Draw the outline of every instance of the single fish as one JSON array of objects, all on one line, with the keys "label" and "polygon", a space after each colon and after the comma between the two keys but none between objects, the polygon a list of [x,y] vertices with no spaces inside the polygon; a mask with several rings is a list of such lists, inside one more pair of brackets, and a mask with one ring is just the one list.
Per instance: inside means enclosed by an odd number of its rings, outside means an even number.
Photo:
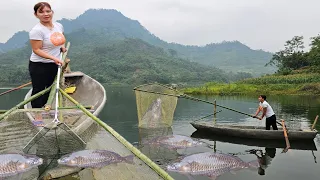
[{"label": "single fish", "polygon": [[62,156],[57,162],[62,165],[70,166],[88,168],[86,167],[99,168],[111,164],[117,164],[115,163],[125,162],[130,164],[134,164],[133,160],[134,156],[132,155],[127,156],[123,157],[116,153],[111,151],[105,150],[83,150],[76,152],[72,153]]},{"label": "single fish", "polygon": [[142,118],[142,122],[146,124],[146,126],[150,128],[150,127],[154,128],[155,127],[159,124],[161,124],[162,109],[161,108],[162,100],[159,98],[158,98],[154,101],[153,101]]},{"label": "single fish", "polygon": [[31,170],[31,169],[40,165],[43,163],[43,159],[33,155],[23,154],[13,153],[11,154],[0,154],[0,177],[7,177],[17,175],[24,172]]},{"label": "single fish", "polygon": [[258,164],[257,160],[249,162],[245,162],[238,157],[226,154],[220,153],[208,152],[200,153],[187,156],[183,158],[177,162],[167,166],[167,170],[170,171],[176,172],[187,175],[189,179],[193,179],[191,175],[199,175],[206,176],[213,180],[214,180],[219,176],[227,172],[233,172],[245,168],[258,168]]},{"label": "single fish", "polygon": [[145,144],[161,146],[165,146],[170,149],[180,149],[194,147],[200,146],[204,145],[204,143],[200,141],[195,140],[187,136],[179,135],[169,135],[165,136],[159,136],[154,138],[149,141],[145,142]]}]

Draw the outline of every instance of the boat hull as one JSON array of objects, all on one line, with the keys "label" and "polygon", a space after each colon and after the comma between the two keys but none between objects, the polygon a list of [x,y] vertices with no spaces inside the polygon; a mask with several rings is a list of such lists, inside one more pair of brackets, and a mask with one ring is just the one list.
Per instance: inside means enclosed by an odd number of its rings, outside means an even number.
[{"label": "boat hull", "polygon": [[[222,135],[218,135],[210,133],[200,131],[196,130],[196,131],[192,133],[191,137],[195,138],[206,139],[212,141],[226,142],[227,143],[243,145],[248,146],[258,147],[273,148],[282,148],[286,147],[286,144],[284,138],[277,140],[279,139],[273,140],[275,139],[262,139],[264,140],[259,139],[247,138],[231,136]],[[314,140],[310,139],[311,140],[302,140],[304,141],[298,140],[290,140],[290,149],[301,150],[310,150],[317,151],[317,148],[315,143]]]},{"label": "boat hull", "polygon": [[[205,132],[218,135],[222,135],[238,137],[256,139],[272,139],[274,140],[279,139],[283,140],[284,138],[284,133],[282,129],[282,127],[278,127],[278,130],[265,130],[264,127],[247,126],[225,125],[219,125],[207,122],[193,122],[190,124],[200,132]],[[302,129],[292,130],[288,129],[287,133],[289,138],[289,140],[313,140],[319,131],[315,130],[300,130]]]},{"label": "boat hull", "polygon": [[[76,72],[73,74],[65,74],[65,81],[76,86],[76,91],[72,94],[68,94],[83,106],[93,106],[93,110],[90,110],[94,116],[98,116],[104,107],[107,99],[105,90],[103,86],[99,82],[87,75],[80,72]],[[88,116],[82,112],[83,113],[70,123],[65,122],[72,130],[75,133],[83,139],[83,140],[88,141],[94,133],[95,130],[97,130],[99,125],[92,119]],[[34,121],[34,115],[28,111],[27,115],[30,121]],[[72,103],[70,101],[66,100],[65,106],[76,106]],[[29,103],[24,106],[24,109],[32,109],[31,103]],[[30,91],[26,94],[25,99],[30,98],[32,90],[31,88]],[[55,101],[53,101],[52,106],[53,104],[52,111],[54,111],[54,107]],[[37,127],[39,131],[43,127]],[[79,108],[77,112],[81,111]]]}]

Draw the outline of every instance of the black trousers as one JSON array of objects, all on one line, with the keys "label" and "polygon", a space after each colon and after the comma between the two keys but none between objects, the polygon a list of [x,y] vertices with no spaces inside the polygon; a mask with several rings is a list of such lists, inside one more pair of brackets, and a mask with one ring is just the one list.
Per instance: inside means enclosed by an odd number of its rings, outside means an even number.
[{"label": "black trousers", "polygon": [[[58,66],[54,63],[47,63],[35,62],[29,61],[29,71],[32,83],[32,95],[33,95],[41,91],[50,86],[53,82],[57,74]],[[32,108],[42,108],[46,103],[48,99],[50,91],[32,101],[31,102]]]},{"label": "black trousers", "polygon": [[273,130],[278,130],[276,122],[276,117],[277,116],[273,115],[267,118],[266,119],[266,130],[270,130],[270,126],[272,126]]}]

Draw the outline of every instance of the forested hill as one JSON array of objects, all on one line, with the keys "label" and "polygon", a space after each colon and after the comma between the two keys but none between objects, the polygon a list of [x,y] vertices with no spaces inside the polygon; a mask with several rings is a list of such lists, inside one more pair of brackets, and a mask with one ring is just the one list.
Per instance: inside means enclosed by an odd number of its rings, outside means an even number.
[{"label": "forested hill", "polygon": [[[122,40],[127,38],[140,39],[152,45],[163,48],[173,56],[178,56],[187,60],[200,63],[205,65],[209,65],[223,69],[236,72],[240,71],[252,73],[256,75],[262,73],[270,73],[274,72],[274,68],[270,67],[265,68],[264,66],[271,58],[273,54],[259,50],[254,50],[237,41],[230,42],[214,43],[202,47],[198,46],[189,46],[173,43],[168,43],[162,40],[150,32],[137,21],[124,16],[123,14],[115,10],[95,9],[91,9],[86,11],[75,19],[63,19],[58,21],[64,25],[65,33],[78,32],[80,35],[82,31],[94,32],[100,32],[105,35],[104,39],[107,39],[106,43]],[[14,35],[11,39],[15,43],[13,44],[8,42],[4,44],[0,44],[0,52],[6,52],[11,49],[20,47],[28,41],[26,32],[22,32]],[[100,43],[92,40],[96,38],[88,37],[92,44]],[[84,38],[78,37],[81,41]]]},{"label": "forested hill", "polygon": [[[244,78],[250,76],[244,73],[234,74],[226,73],[219,69],[192,62],[173,56],[161,48],[149,44],[139,39],[131,39],[117,40],[112,43],[108,40],[108,36],[100,32],[92,31],[82,30],[66,34],[67,39],[72,43],[68,55],[71,60],[71,69],[75,71],[81,71],[93,77],[102,83],[115,84],[138,84],[154,82],[165,83],[200,83],[208,81],[227,82]],[[28,46],[2,54],[0,58],[0,67],[1,71],[0,84],[19,84],[30,81],[27,69],[27,65],[31,50],[30,44]],[[100,42],[95,44],[91,42]],[[104,42],[109,41],[109,43]]]},{"label": "forested hill", "polygon": [[0,43],[0,54],[8,51],[22,47],[26,45],[28,38],[28,33],[25,31],[20,31],[16,33],[5,43]]}]

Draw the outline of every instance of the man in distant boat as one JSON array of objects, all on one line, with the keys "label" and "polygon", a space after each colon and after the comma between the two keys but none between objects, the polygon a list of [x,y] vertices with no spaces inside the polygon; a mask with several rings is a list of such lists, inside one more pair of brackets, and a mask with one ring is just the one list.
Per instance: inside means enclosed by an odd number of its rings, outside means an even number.
[{"label": "man in distant boat", "polygon": [[[276,122],[276,116],[272,108],[268,102],[266,100],[266,96],[264,95],[260,95],[258,99],[259,101],[259,106],[257,110],[255,115],[252,117],[258,118],[256,119],[262,120],[265,116],[266,118],[266,130],[270,130],[270,126],[272,126],[273,130],[278,130]],[[261,117],[256,116],[262,111],[262,113]]]}]

